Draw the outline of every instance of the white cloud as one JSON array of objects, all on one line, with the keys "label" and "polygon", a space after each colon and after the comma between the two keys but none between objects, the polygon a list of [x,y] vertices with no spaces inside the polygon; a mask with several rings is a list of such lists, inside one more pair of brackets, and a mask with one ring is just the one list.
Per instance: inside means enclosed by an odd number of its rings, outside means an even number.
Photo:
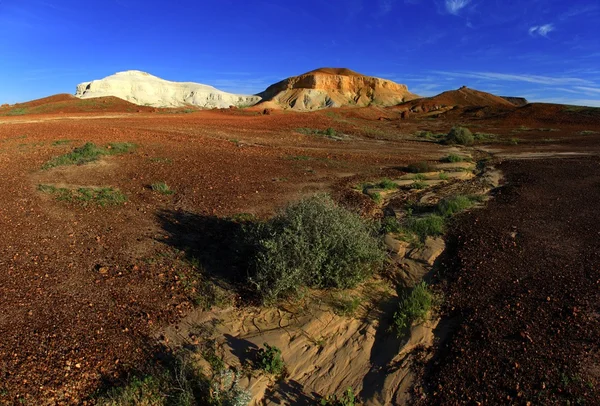
[{"label": "white cloud", "polygon": [[447,11],[451,14],[456,15],[472,1],[470,0],[445,0],[445,6]]},{"label": "white cloud", "polygon": [[587,93],[600,93],[600,88],[594,87],[588,87],[580,86],[576,86],[575,88]]},{"label": "white cloud", "polygon": [[555,25],[551,23],[540,26],[534,26],[530,27],[528,31],[531,36],[533,36],[538,35],[543,37],[547,37],[548,33],[549,33],[555,30]]},{"label": "white cloud", "polygon": [[499,80],[503,81],[522,82],[559,86],[572,85],[578,85],[582,86],[589,85],[596,85],[592,81],[580,78],[572,77],[554,77],[537,75],[517,74],[508,74],[492,72],[459,72],[437,71],[432,72],[452,77],[459,77],[477,79],[494,81]]}]

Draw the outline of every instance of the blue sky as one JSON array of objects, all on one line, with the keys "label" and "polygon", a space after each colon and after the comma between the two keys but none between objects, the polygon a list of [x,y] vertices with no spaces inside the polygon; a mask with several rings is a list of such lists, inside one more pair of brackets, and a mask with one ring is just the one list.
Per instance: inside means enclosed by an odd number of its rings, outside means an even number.
[{"label": "blue sky", "polygon": [[137,69],[173,81],[192,81],[212,85],[228,92],[257,93],[276,81],[320,67],[346,67],[365,74],[391,79],[408,85],[411,91],[427,97],[463,85],[501,95],[524,96],[529,100],[600,106],[600,0],[339,0],[319,1],[189,0],[163,1],[144,0],[0,0],[0,103],[15,103],[58,93],[74,93],[77,83],[105,77],[119,71]]}]

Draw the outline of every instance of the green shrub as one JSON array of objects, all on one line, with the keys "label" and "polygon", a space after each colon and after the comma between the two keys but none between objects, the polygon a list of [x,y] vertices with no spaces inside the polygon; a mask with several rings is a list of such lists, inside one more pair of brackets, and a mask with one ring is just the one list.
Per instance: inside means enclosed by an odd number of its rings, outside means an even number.
[{"label": "green shrub", "polygon": [[453,127],[447,135],[445,140],[447,144],[471,145],[474,141],[474,136],[468,128],[462,127]]},{"label": "green shrub", "polygon": [[381,224],[382,231],[387,234],[388,233],[397,233],[401,231],[401,227],[399,222],[397,218],[393,216],[387,216],[389,217],[384,217]]},{"label": "green shrub", "polygon": [[329,137],[335,137],[337,133],[336,130],[330,127],[325,131],[325,135]]},{"label": "green shrub", "polygon": [[387,190],[393,190],[398,188],[398,185],[394,182],[391,180],[386,178],[379,182],[377,186],[382,189]]},{"label": "green shrub", "polygon": [[422,189],[426,188],[427,184],[420,180],[415,180],[410,187],[413,189],[421,190]]},{"label": "green shrub", "polygon": [[327,396],[321,399],[321,406],[354,406],[358,403],[353,390],[350,386],[343,395],[337,398],[337,395]]},{"label": "green shrub", "polygon": [[420,162],[408,164],[407,171],[411,173],[424,173],[433,171],[433,169],[431,165],[426,161],[422,161]]},{"label": "green shrub", "polygon": [[454,196],[442,199],[437,206],[437,211],[441,216],[450,217],[467,209],[473,206],[474,202],[473,198],[463,195]]},{"label": "green shrub", "polygon": [[303,200],[288,207],[269,221],[258,226],[249,233],[250,242],[255,248],[255,254],[253,259],[254,275],[251,280],[264,303],[271,302],[283,296],[296,293],[304,287],[325,288],[351,288],[363,280],[383,264],[384,252],[377,236],[374,224],[368,223],[357,215],[337,206],[327,195],[318,195]]},{"label": "green shrub", "polygon": [[410,217],[406,223],[403,231],[416,235],[423,243],[428,236],[438,236],[443,234],[445,230],[445,223],[444,218],[438,215],[433,214],[425,217]]},{"label": "green shrub", "polygon": [[406,329],[411,327],[414,322],[423,321],[427,315],[433,303],[433,296],[424,282],[421,282],[419,285],[415,286],[409,294],[403,294],[398,308],[393,317],[393,321],[397,336],[399,337],[403,336]]},{"label": "green shrub", "polygon": [[443,162],[456,163],[464,161],[464,159],[463,157],[456,154],[449,154],[447,157],[443,158]]},{"label": "green shrub", "polygon": [[449,179],[449,175],[448,174],[444,172],[440,172],[439,176],[439,180],[447,180]]},{"label": "green shrub", "polygon": [[271,346],[267,343],[263,343],[265,348],[260,348],[257,353],[257,367],[261,369],[270,374],[276,375],[280,375],[284,371],[285,365],[283,360],[281,357],[281,350],[275,346]]},{"label": "green shrub", "polygon": [[103,207],[109,205],[121,205],[127,201],[127,196],[117,189],[109,188],[89,188],[85,187],[74,189],[63,188],[45,184],[41,184],[37,186],[40,192],[53,195],[56,200],[61,201],[76,202],[83,206],[87,206],[90,202]]},{"label": "green shrub", "polygon": [[334,304],[334,313],[340,316],[345,316],[349,317],[354,315],[358,309],[361,302],[361,298],[356,296],[351,296],[346,298],[343,297],[338,299]]}]

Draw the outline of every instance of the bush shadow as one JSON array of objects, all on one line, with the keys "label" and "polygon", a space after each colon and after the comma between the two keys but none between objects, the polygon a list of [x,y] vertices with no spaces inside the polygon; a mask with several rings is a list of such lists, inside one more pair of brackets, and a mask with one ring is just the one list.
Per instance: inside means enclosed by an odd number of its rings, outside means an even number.
[{"label": "bush shadow", "polygon": [[240,296],[247,300],[254,300],[254,294],[247,283],[250,270],[249,261],[251,257],[252,247],[245,237],[244,230],[250,226],[250,222],[241,220],[237,221],[232,219],[207,216],[179,210],[162,210],[156,216],[167,237],[159,239],[159,241],[185,253],[187,260],[200,263],[203,275],[216,285],[227,290],[233,290]]}]

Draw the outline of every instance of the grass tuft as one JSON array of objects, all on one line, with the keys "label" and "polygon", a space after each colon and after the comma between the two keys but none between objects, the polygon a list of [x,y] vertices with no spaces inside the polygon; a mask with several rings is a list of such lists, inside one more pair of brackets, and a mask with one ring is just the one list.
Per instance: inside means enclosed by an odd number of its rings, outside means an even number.
[{"label": "grass tuft", "polygon": [[398,308],[393,317],[393,321],[396,333],[398,337],[402,337],[405,333],[407,329],[411,327],[413,323],[420,321],[424,321],[432,306],[434,298],[424,281],[414,287],[409,294],[403,294]]},{"label": "grass tuft", "polygon": [[134,149],[136,145],[129,143],[111,143],[104,147],[99,147],[93,143],[89,142],[82,146],[75,148],[72,152],[56,157],[52,159],[42,166],[42,169],[50,169],[58,166],[75,165],[81,165],[98,160],[101,156],[121,154],[128,152]]},{"label": "grass tuft", "polygon": [[162,182],[158,182],[151,184],[151,189],[154,191],[164,195],[170,195],[174,193],[174,191],[170,189],[170,188],[164,181]]},{"label": "grass tuft", "polygon": [[46,184],[41,184],[37,186],[40,192],[53,195],[56,200],[61,201],[74,202],[84,206],[91,204],[94,204],[103,207],[113,205],[121,205],[127,201],[127,196],[117,189],[109,188],[93,188],[85,187],[74,189],[62,188]]}]

